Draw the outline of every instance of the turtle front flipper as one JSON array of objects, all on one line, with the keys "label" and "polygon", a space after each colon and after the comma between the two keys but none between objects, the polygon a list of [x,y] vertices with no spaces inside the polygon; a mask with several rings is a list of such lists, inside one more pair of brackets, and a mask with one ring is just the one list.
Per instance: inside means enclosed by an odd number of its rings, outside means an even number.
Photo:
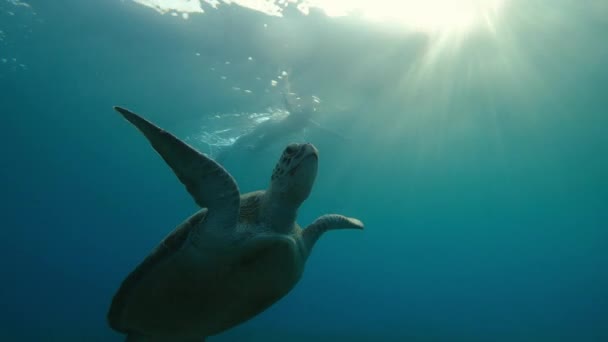
[{"label": "turtle front flipper", "polygon": [[325,232],[329,230],[340,229],[363,229],[364,225],[361,221],[355,218],[352,218],[337,214],[328,214],[321,216],[303,230],[302,237],[308,252],[309,253],[320,236]]},{"label": "turtle front flipper", "polygon": [[207,227],[211,226],[220,229],[233,229],[236,225],[239,214],[240,196],[238,187],[232,176],[219,164],[199,152],[173,135],[163,130],[137,114],[120,107],[113,108],[143,133],[155,149],[173,171],[199,206],[208,208],[208,213],[205,219]]}]

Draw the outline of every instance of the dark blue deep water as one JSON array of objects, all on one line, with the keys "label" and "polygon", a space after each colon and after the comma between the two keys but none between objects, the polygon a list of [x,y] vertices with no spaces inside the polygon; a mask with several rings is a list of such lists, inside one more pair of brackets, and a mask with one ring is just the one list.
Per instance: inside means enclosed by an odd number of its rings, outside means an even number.
[{"label": "dark blue deep water", "polygon": [[307,139],[320,149],[319,172],[313,192],[300,211],[298,221],[304,226],[323,213],[336,212],[362,219],[366,230],[328,232],[315,247],[302,280],[288,296],[252,320],[208,340],[212,341],[608,341],[608,4],[600,0],[507,0],[490,25],[458,34],[429,33],[356,17],[331,18],[316,10],[305,16],[292,9],[279,18],[232,4],[189,16],[162,14],[130,0],[0,0],[0,267],[0,341],[121,341],[125,338],[108,328],[105,318],[112,296],[123,279],[172,228],[197,209],[196,204],[140,134],[111,109],[120,104],[140,113],[206,152],[213,144],[208,133],[250,125],[235,119],[282,111],[281,91],[288,77],[291,91],[305,97],[316,96],[321,100],[317,121],[326,129],[313,129],[283,138],[260,152],[237,151],[225,164],[244,192],[265,188],[280,151],[289,141]]}]

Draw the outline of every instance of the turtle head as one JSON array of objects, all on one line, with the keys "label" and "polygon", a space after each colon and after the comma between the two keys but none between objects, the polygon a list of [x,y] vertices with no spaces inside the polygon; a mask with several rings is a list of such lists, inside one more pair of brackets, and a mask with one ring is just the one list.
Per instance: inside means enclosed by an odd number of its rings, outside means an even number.
[{"label": "turtle head", "polygon": [[271,196],[280,202],[294,207],[296,210],[309,195],[316,177],[318,164],[318,151],[312,144],[308,143],[301,144],[293,143],[287,146],[283,152],[273,171],[269,189]]}]

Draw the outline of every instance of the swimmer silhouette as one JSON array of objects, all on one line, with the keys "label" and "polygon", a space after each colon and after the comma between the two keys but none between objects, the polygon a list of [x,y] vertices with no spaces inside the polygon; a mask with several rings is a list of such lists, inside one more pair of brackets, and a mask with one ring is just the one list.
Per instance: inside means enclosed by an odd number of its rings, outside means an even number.
[{"label": "swimmer silhouette", "polygon": [[292,99],[293,93],[283,93],[283,103],[288,113],[285,117],[278,119],[271,119],[263,122],[254,127],[251,131],[241,136],[229,147],[219,152],[215,159],[221,163],[232,151],[239,150],[244,150],[256,152],[260,151],[278,141],[291,135],[299,132],[308,127],[314,127],[346,140],[346,138],[339,134],[323,127],[312,119],[318,112],[316,105],[320,102],[314,97],[308,102],[295,105]]}]

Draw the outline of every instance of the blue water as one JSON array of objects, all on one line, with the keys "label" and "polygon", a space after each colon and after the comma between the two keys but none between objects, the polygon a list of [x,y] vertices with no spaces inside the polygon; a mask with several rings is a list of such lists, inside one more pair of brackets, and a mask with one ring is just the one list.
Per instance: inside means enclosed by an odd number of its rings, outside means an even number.
[{"label": "blue water", "polygon": [[[298,221],[304,226],[323,213],[336,212],[362,219],[366,230],[329,232],[318,242],[300,284],[285,298],[259,316],[209,341],[608,341],[608,62],[608,8],[603,1],[509,1],[492,31],[481,31],[440,43],[431,36],[354,18],[333,19],[316,12],[307,17],[291,12],[280,18],[229,5],[186,20],[157,12],[129,1],[31,0],[28,7],[0,0],[0,113],[2,120],[0,175],[2,202],[0,209],[0,306],[0,339],[4,341],[120,341],[124,338],[107,327],[105,316],[112,297],[122,280],[172,228],[198,208],[142,136],[111,109],[114,104],[129,107],[204,150],[202,122],[212,123],[215,131],[230,123],[230,114],[268,113],[281,109],[280,89],[270,83],[287,70],[293,92],[322,99],[321,124],[351,138],[345,141],[311,129],[301,134],[320,149],[319,173],[313,192],[301,209]],[[261,152],[232,159],[226,165],[244,192],[264,188],[280,152],[291,136]]]}]

